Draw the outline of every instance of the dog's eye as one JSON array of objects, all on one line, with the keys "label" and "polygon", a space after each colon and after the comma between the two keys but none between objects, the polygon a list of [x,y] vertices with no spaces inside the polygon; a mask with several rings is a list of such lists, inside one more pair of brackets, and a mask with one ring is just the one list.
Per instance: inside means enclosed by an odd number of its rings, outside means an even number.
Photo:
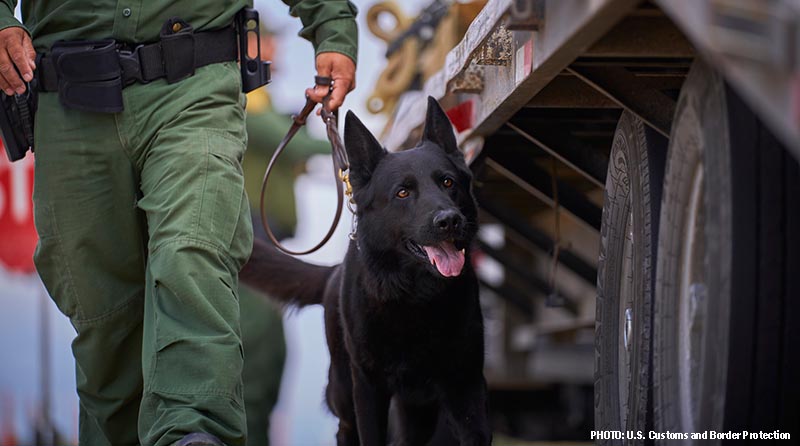
[{"label": "dog's eye", "polygon": [[444,187],[449,188],[453,186],[454,182],[452,178],[446,177],[442,182],[442,183]]},{"label": "dog's eye", "polygon": [[410,194],[408,190],[404,188],[403,188],[399,190],[398,190],[396,194],[397,197],[402,199],[407,198]]}]

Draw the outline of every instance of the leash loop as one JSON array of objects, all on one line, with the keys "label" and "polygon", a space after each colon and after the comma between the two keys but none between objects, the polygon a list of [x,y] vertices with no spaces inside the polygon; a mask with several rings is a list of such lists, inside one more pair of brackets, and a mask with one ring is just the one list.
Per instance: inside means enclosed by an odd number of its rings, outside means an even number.
[{"label": "leash loop", "polygon": [[334,82],[330,77],[315,76],[315,84],[329,87],[328,95],[323,98],[321,115],[326,125],[326,133],[332,148],[334,175],[344,186],[337,184],[337,208],[332,223],[323,239],[310,249],[295,251],[287,248],[278,241],[270,228],[266,211],[266,191],[268,180],[276,161],[293,137],[306,122],[308,117],[317,105],[314,101],[307,97],[305,106],[298,114],[292,116],[292,125],[287,133],[281,141],[272,156],[265,172],[261,187],[260,204],[261,223],[271,242],[282,252],[292,255],[304,255],[312,253],[318,250],[330,240],[339,222],[345,202],[344,197],[347,196],[347,208],[355,214],[353,207],[352,188],[349,178],[349,161],[338,131],[338,113],[330,110],[329,103]]}]

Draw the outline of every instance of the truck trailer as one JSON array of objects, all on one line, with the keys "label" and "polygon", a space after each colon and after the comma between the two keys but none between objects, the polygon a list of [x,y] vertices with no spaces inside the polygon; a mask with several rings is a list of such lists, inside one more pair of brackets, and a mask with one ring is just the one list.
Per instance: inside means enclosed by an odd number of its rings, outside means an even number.
[{"label": "truck trailer", "polygon": [[[427,96],[439,99],[453,122],[461,148],[473,172],[483,229],[477,248],[487,331],[487,367],[494,426],[516,438],[593,440],[603,444],[649,444],[669,441],[670,432],[686,443],[724,441],[724,433],[777,433],[768,439],[800,438],[800,60],[800,2],[788,0],[488,0],[434,70],[417,67],[404,75],[409,82],[390,99],[370,107],[390,114],[381,139],[389,151],[408,149],[419,139]],[[388,36],[390,54],[411,46],[419,56],[436,46],[435,35],[454,6],[440,0]],[[376,16],[392,8],[384,6],[371,12]],[[706,439],[692,439],[690,433],[705,433]]]}]

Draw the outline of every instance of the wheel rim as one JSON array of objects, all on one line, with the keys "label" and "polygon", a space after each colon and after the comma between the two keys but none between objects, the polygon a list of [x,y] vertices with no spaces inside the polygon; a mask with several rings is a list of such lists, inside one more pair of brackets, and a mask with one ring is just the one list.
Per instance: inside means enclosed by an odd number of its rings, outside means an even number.
[{"label": "wheel rim", "polygon": [[685,432],[694,432],[699,425],[700,413],[699,409],[703,393],[702,384],[703,369],[702,348],[706,335],[705,318],[706,314],[705,255],[704,218],[703,188],[703,164],[698,164],[692,176],[689,204],[685,221],[681,263],[679,275],[680,285],[678,297],[678,342],[677,361],[680,415],[682,427]]},{"label": "wheel rim", "polygon": [[627,425],[628,411],[628,401],[631,378],[631,360],[633,349],[633,291],[634,287],[633,280],[633,248],[634,244],[633,227],[633,214],[629,196],[626,206],[628,210],[628,216],[624,230],[625,238],[623,245],[623,257],[621,273],[623,279],[620,283],[619,296],[619,342],[620,350],[618,354],[618,379],[620,415],[620,428],[625,429]]}]

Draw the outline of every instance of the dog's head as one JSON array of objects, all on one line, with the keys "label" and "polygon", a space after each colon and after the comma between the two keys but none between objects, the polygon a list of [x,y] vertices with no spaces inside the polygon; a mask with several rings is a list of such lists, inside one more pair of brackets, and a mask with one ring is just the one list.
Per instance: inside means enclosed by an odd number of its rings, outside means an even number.
[{"label": "dog's head", "polygon": [[358,239],[363,249],[401,263],[399,266],[426,268],[433,273],[446,277],[459,276],[464,268],[466,253],[477,231],[477,209],[471,187],[472,176],[457,145],[450,121],[435,99],[429,98],[423,138],[415,148],[397,153],[388,153],[354,114],[348,112],[345,124],[345,143],[350,162],[350,176],[359,219]]}]

